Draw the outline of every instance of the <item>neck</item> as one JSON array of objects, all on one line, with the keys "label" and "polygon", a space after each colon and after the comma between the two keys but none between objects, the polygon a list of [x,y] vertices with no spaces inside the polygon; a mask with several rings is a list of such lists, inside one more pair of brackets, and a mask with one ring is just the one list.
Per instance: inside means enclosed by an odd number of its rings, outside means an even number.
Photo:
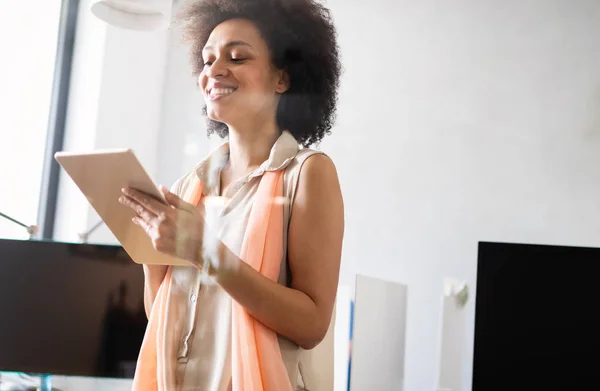
[{"label": "neck", "polygon": [[229,146],[230,152],[229,163],[229,167],[234,176],[241,175],[258,166],[268,159],[271,149],[280,135],[280,131],[274,122],[267,124],[263,122],[261,125],[255,126],[233,127],[229,126]]}]

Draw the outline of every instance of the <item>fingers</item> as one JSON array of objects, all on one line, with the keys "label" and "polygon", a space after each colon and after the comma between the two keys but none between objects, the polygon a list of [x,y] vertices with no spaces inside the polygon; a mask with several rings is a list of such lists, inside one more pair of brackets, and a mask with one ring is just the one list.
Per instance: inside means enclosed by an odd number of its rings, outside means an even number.
[{"label": "fingers", "polygon": [[152,230],[154,226],[149,222],[152,220],[148,221],[147,221],[140,217],[136,216],[132,220],[135,224],[141,227],[152,240],[154,234]]},{"label": "fingers", "polygon": [[175,227],[172,221],[167,219],[164,214],[160,214],[159,216],[155,216],[149,219],[146,219],[142,216],[137,216],[132,219],[133,222],[138,225],[145,230],[149,237],[153,238],[162,237],[174,237]]},{"label": "fingers", "polygon": [[122,191],[124,195],[152,213],[156,216],[160,215],[162,213],[167,213],[168,209],[168,206],[153,197],[146,194],[138,190],[130,188],[123,188]]},{"label": "fingers", "polygon": [[140,217],[147,222],[149,222],[158,216],[158,214],[153,212],[144,205],[132,198],[124,195],[119,198],[119,202],[125,206],[130,208]]},{"label": "fingers", "polygon": [[135,217],[131,220],[143,229],[151,240],[154,248],[158,251],[165,253],[172,254],[181,257],[185,251],[185,242],[180,239],[178,235],[174,234],[176,230],[168,228],[166,221],[162,220],[159,218],[151,220],[150,222],[146,221],[139,217]]},{"label": "fingers", "polygon": [[204,225],[203,213],[193,205],[184,201],[180,198],[163,187],[160,188],[167,201],[166,205],[139,191],[127,189],[123,191],[125,195],[121,197],[120,202],[132,208],[138,215],[131,220],[143,229],[151,240],[154,248],[158,251],[194,262],[198,255],[198,248],[202,245]]},{"label": "fingers", "polygon": [[135,203],[134,209],[138,215],[131,220],[144,229],[149,237],[154,238],[162,237],[169,238],[174,241],[186,240],[189,236],[188,231],[196,232],[195,215],[178,209],[171,208],[168,214],[162,213],[158,215],[148,211],[133,201],[127,200],[123,201],[124,204]]}]

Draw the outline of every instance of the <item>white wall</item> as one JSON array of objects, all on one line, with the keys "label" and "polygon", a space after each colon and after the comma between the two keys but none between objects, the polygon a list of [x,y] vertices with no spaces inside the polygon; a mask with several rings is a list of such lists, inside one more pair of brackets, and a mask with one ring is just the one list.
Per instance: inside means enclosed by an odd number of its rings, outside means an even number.
[{"label": "white wall", "polygon": [[[345,198],[347,221],[341,282],[352,286],[355,272],[409,284],[409,293],[406,355],[406,391],[433,390],[436,382],[438,324],[444,276],[463,278],[475,287],[477,241],[488,240],[600,246],[600,96],[600,3],[593,0],[474,1],[328,0],[338,26],[344,69],[337,125],[332,136],[323,143],[321,148],[332,156],[338,167]],[[160,154],[160,181],[174,181],[183,171],[180,161],[191,162],[191,155],[184,155],[186,139],[197,143],[198,159],[209,149],[201,128],[201,99],[188,80],[189,69],[184,48],[174,48],[169,56]],[[468,305],[468,329],[464,350],[472,352],[473,300]],[[464,359],[465,390],[470,389],[471,354]]]},{"label": "white wall", "polygon": [[[593,0],[504,0],[414,1],[402,0],[329,0],[338,28],[344,67],[337,126],[322,147],[337,163],[345,198],[347,219],[341,282],[351,287],[356,272],[409,285],[405,391],[433,390],[436,378],[438,324],[444,276],[453,276],[475,285],[477,241],[488,240],[600,246],[600,80],[600,3]],[[201,98],[190,76],[187,54],[174,31],[169,36],[138,34],[113,30],[90,20],[92,28],[78,39],[75,64],[77,79],[69,107],[68,147],[133,146],[159,183],[170,184],[206,154],[211,147],[204,135]],[[57,238],[76,238],[75,232],[97,221],[74,189],[62,183]],[[472,352],[473,300],[468,305],[469,325],[465,343],[466,352]],[[464,358],[465,391],[470,389],[471,354]],[[91,241],[111,241],[106,232],[99,232]]]},{"label": "white wall", "polygon": [[[599,70],[600,4],[594,1],[463,1],[381,2],[331,1],[339,30],[346,71],[341,97],[338,133],[322,146],[332,153],[340,168],[348,215],[344,263],[344,279],[357,272],[398,280],[409,284],[409,305],[406,373],[408,390],[432,389],[435,379],[436,327],[443,276],[452,275],[475,284],[477,240],[492,240],[600,246],[600,153],[600,76]],[[367,145],[362,162],[342,149]],[[465,377],[470,380],[471,356],[465,359]],[[466,351],[472,351],[472,326],[470,322]],[[474,301],[468,306],[472,323]],[[356,29],[357,19],[366,25]]]}]

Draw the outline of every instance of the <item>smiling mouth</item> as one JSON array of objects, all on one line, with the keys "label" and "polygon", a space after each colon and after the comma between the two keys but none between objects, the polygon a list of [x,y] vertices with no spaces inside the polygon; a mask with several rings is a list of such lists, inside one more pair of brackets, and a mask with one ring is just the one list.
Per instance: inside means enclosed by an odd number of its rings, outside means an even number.
[{"label": "smiling mouth", "polygon": [[236,91],[236,88],[213,88],[209,90],[209,98],[212,100],[216,100],[232,94],[232,93]]}]

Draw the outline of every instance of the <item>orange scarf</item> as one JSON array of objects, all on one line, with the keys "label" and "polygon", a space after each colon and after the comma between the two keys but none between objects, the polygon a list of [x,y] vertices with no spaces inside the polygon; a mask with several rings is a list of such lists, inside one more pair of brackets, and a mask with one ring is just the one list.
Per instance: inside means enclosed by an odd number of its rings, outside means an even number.
[{"label": "orange scarf", "polygon": [[[232,299],[232,391],[292,391],[287,371],[283,363],[276,333],[255,319],[236,301]],[[241,259],[263,275],[274,281],[278,280],[283,252],[283,204],[276,200],[283,195],[283,171],[268,172],[263,175],[257,191],[242,245]],[[170,391],[167,372],[172,370],[177,357],[168,357],[164,348],[165,334],[170,331],[164,329],[168,308],[168,299],[171,286],[171,267],[169,267],[159,289],[153,304],[137,364],[132,391]],[[202,200],[202,183],[198,182],[184,198],[189,202],[197,206]]]}]

